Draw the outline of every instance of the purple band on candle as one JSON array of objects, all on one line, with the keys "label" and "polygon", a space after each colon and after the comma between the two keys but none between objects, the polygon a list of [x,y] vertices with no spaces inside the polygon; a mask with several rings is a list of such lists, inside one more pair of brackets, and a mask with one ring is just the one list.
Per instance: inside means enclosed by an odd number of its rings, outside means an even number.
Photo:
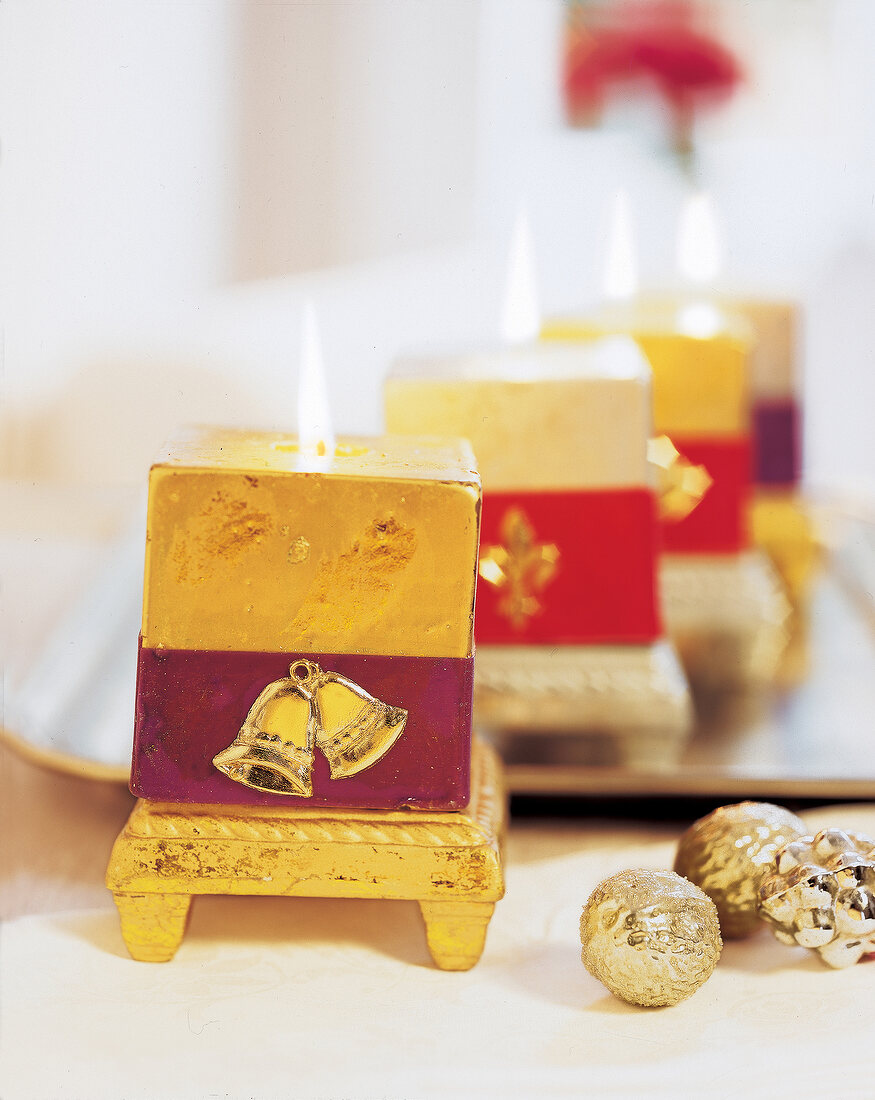
[{"label": "purple band on candle", "polygon": [[755,481],[758,485],[778,486],[791,486],[798,482],[800,474],[800,412],[798,402],[792,398],[762,401],[753,404],[754,463]]},{"label": "purple band on candle", "polygon": [[[131,787],[134,795],[162,801],[296,807],[461,809],[469,802],[473,659],[341,654],[239,652],[155,649],[140,646]],[[324,672],[347,678],[381,704],[408,711],[403,730],[382,758],[356,775],[331,779],[328,760],[318,746],[313,753],[312,795],[304,797],[265,793],[229,778],[212,763],[215,756],[234,742],[256,699],[269,684],[289,677],[290,665],[303,660],[313,661]]]}]

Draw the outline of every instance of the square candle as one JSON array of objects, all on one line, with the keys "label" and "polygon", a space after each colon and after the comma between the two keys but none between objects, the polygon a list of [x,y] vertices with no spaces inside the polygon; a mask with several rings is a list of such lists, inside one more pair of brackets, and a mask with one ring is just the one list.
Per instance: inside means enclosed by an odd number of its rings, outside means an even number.
[{"label": "square candle", "polygon": [[204,428],[175,443],[150,474],[145,579],[131,790],[142,797],[179,802],[371,808],[459,809],[469,801],[474,599],[479,531],[480,479],[465,441],[414,437],[342,440],[327,459],[307,459],[292,436]]},{"label": "square candle", "polygon": [[768,683],[785,644],[787,604],[769,561],[753,548],[750,515],[752,491],[752,452],[749,373],[753,334],[748,324],[705,301],[679,305],[641,302],[607,307],[595,316],[552,320],[545,325],[543,334],[547,340],[592,340],[607,333],[624,332],[634,336],[652,365],[654,381],[654,428],[662,438],[656,445],[677,456],[662,477],[666,490],[694,486],[683,508],[663,508],[660,582],[669,634],[681,655],[690,678],[703,686],[725,687]]},{"label": "square candle", "polygon": [[541,730],[630,735],[639,730],[649,746],[677,745],[688,729],[687,689],[673,652],[664,640],[656,582],[658,535],[656,500],[646,448],[651,431],[651,371],[635,342],[619,337],[592,344],[516,346],[478,354],[421,356],[400,361],[386,383],[385,404],[388,429],[461,434],[471,440],[483,478],[484,490],[476,626],[478,650],[475,683],[476,720],[495,730]]},{"label": "square candle", "polygon": [[651,642],[661,633],[654,583],[656,544],[655,508],[646,455],[651,420],[649,367],[632,342],[620,339],[589,348],[582,346],[521,348],[448,359],[423,357],[400,361],[386,384],[386,415],[389,431],[449,432],[467,437],[473,446],[484,482],[484,505],[476,636],[479,644],[590,644]]},{"label": "square candle", "polygon": [[795,489],[799,480],[801,469],[801,403],[798,388],[798,307],[793,301],[744,297],[724,298],[726,308],[745,318],[752,327],[756,339],[750,362],[754,464],[754,483],[765,490]]},{"label": "square candle", "polygon": [[628,332],[638,341],[653,369],[653,417],[655,434],[668,436],[685,466],[699,468],[707,478],[707,489],[686,513],[664,515],[662,548],[670,554],[735,554],[750,546],[748,511],[751,488],[750,396],[748,370],[751,341],[748,327],[707,307],[704,315],[638,305],[635,311],[607,310],[593,318],[550,320],[542,333],[547,340],[591,340],[612,332]]},{"label": "square candle", "polygon": [[[801,408],[798,374],[798,346],[799,304],[790,300],[722,293],[714,299],[716,308],[746,323],[753,339],[748,360],[754,485],[769,490],[794,489],[799,481],[801,465]],[[646,300],[654,307],[682,312],[684,299],[682,294],[650,294]]]}]

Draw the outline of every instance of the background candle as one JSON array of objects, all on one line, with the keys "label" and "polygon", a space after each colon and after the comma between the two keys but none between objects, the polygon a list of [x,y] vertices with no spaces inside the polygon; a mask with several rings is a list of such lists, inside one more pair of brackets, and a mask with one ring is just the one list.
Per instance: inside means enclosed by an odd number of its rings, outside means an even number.
[{"label": "background candle", "polygon": [[549,320],[543,327],[544,339],[590,341],[611,332],[634,336],[653,368],[654,429],[669,437],[684,461],[697,468],[707,488],[698,504],[685,515],[664,514],[662,528],[663,554],[660,573],[668,631],[682,655],[688,675],[703,686],[722,688],[767,682],[775,671],[786,641],[787,603],[766,559],[751,552],[750,505],[752,489],[749,366],[752,338],[748,327],[706,297],[665,304],[637,300],[610,302],[590,315]]},{"label": "background candle", "polygon": [[386,421],[389,431],[401,432],[410,424],[422,433],[460,435],[472,442],[481,475],[489,492],[511,489],[647,486],[648,478],[644,444],[650,432],[650,371],[632,341],[619,339],[600,342],[591,347],[526,345],[477,352],[403,357],[395,364],[385,387]]},{"label": "background candle", "polygon": [[591,344],[525,346],[464,355],[407,357],[397,364],[385,385],[386,418],[389,429],[462,434],[471,440],[485,482],[476,629],[478,644],[475,701],[478,719],[497,728],[624,730],[629,735],[645,726],[658,756],[666,747],[654,731],[667,732],[674,751],[688,727],[687,690],[673,654],[664,642],[655,577],[657,542],[656,503],[646,456],[651,427],[650,369],[633,341],[619,337]]},{"label": "background candle", "polygon": [[679,324],[697,316],[719,318],[721,327],[735,332],[749,343],[747,364],[753,460],[752,477],[754,484],[766,487],[786,488],[795,486],[799,479],[801,466],[800,407],[798,392],[798,309],[794,302],[723,293],[705,296],[701,291],[688,291],[648,293],[641,300],[641,310],[645,318],[648,311],[674,316]]},{"label": "background candle", "polygon": [[[740,296],[722,292],[716,300],[722,313],[747,324],[751,337],[748,361],[748,386],[750,402],[751,470],[752,494],[749,509],[749,523],[753,544],[764,548],[778,568],[794,608],[802,615],[819,556],[815,527],[799,491],[802,469],[802,410],[798,373],[798,307],[792,301]],[[651,308],[682,310],[690,295],[647,295]]]},{"label": "background candle", "polygon": [[[750,417],[749,362],[752,335],[745,325],[721,310],[706,291],[685,298],[643,299],[639,296],[633,224],[627,198],[622,190],[614,197],[604,279],[605,303],[588,314],[548,319],[541,331],[546,341],[589,341],[609,333],[625,333],[638,341],[653,370],[653,417],[655,433],[668,435],[684,460],[701,467],[711,483],[701,502],[685,515],[667,514],[663,526],[664,549],[684,553],[733,553],[747,546],[749,536],[747,511],[750,488]],[[711,279],[720,260],[716,224],[702,195],[688,205],[678,254],[685,267],[702,283]]]},{"label": "background candle", "polygon": [[751,294],[741,295],[726,291],[721,279],[724,251],[719,220],[710,195],[703,191],[694,191],[688,195],[682,207],[677,236],[677,271],[682,285],[672,294],[657,294],[651,298],[665,306],[681,310],[704,300],[744,321],[749,326],[752,339],[748,364],[751,405],[754,464],[753,477],[755,484],[792,485],[799,476],[797,380],[797,310],[794,303]]},{"label": "background candle", "polygon": [[750,358],[750,384],[752,408],[752,430],[754,445],[754,481],[757,486],[790,488],[798,483],[801,471],[801,411],[798,372],[799,351],[798,342],[798,304],[788,300],[722,295],[720,300],[728,311],[741,316],[750,324],[754,337]]},{"label": "background candle", "polygon": [[749,507],[749,521],[753,542],[766,551],[779,571],[795,614],[790,624],[793,647],[782,664],[781,673],[787,680],[799,679],[806,671],[805,632],[806,605],[819,555],[814,527],[805,505],[797,492],[802,466],[801,439],[801,401],[798,372],[798,309],[795,302],[726,291],[719,281],[723,251],[718,220],[708,195],[699,191],[688,196],[682,209],[677,242],[677,266],[682,285],[672,293],[649,293],[643,301],[651,308],[674,311],[679,317],[708,309],[744,322],[752,337],[747,364],[751,414],[752,496]]},{"label": "background candle", "polygon": [[687,315],[663,308],[619,304],[609,306],[591,317],[551,319],[543,325],[544,340],[593,340],[607,333],[625,332],[637,340],[653,369],[653,431],[668,435],[686,460],[705,467],[713,483],[698,506],[683,518],[671,517],[663,524],[664,549],[684,553],[733,553],[750,543],[747,512],[750,489],[749,399],[747,373],[748,342],[745,331],[709,307]]},{"label": "background candle", "polygon": [[822,551],[812,510],[801,489],[803,463],[802,430],[803,411],[799,365],[799,316],[797,304],[791,301],[725,295],[726,306],[749,321],[756,338],[750,361],[754,491],[750,514],[752,540],[769,555],[780,575],[793,612],[788,624],[790,643],[780,669],[781,680],[788,683],[801,681],[809,669],[808,634],[809,605]]}]

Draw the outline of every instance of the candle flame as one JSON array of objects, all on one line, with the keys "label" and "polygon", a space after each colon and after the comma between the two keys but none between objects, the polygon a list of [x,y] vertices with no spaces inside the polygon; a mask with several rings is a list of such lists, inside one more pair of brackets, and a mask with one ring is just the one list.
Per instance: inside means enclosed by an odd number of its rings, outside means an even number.
[{"label": "candle flame", "polygon": [[335,439],[332,426],[323,362],[320,334],[314,305],[309,299],[304,306],[302,321],[301,352],[298,398],[298,432],[300,453],[308,458],[324,460],[317,465],[321,468],[331,462],[335,450]]},{"label": "candle flame", "polygon": [[699,285],[713,283],[722,268],[723,246],[717,218],[710,196],[705,192],[697,192],[687,196],[681,215],[677,240],[676,257],[678,271],[685,280]]},{"label": "candle flame", "polygon": [[694,301],[684,305],[678,310],[676,321],[678,330],[684,334],[699,339],[711,339],[726,327],[722,313],[714,303],[705,301]]},{"label": "candle flame", "polygon": [[638,288],[637,254],[634,227],[628,195],[623,189],[615,194],[611,208],[608,244],[604,275],[604,296],[606,300],[616,302],[630,301],[636,295]]},{"label": "candle flame", "polygon": [[522,206],[517,212],[509,255],[506,285],[501,324],[501,337],[507,344],[523,344],[536,340],[540,332],[541,322],[533,238],[526,209]]}]

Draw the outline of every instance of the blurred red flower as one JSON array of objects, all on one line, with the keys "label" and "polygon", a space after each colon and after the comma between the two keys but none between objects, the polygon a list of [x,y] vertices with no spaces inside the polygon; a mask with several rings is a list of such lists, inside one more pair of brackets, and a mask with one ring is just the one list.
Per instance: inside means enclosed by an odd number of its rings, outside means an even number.
[{"label": "blurred red flower", "polygon": [[665,101],[672,114],[676,141],[688,140],[694,114],[699,107],[727,99],[742,80],[741,67],[734,55],[712,32],[703,27],[699,5],[681,0],[591,5],[574,4],[568,23],[568,37],[565,54],[564,85],[566,106],[571,123],[591,125],[599,120],[607,98],[616,86],[653,89]]}]

